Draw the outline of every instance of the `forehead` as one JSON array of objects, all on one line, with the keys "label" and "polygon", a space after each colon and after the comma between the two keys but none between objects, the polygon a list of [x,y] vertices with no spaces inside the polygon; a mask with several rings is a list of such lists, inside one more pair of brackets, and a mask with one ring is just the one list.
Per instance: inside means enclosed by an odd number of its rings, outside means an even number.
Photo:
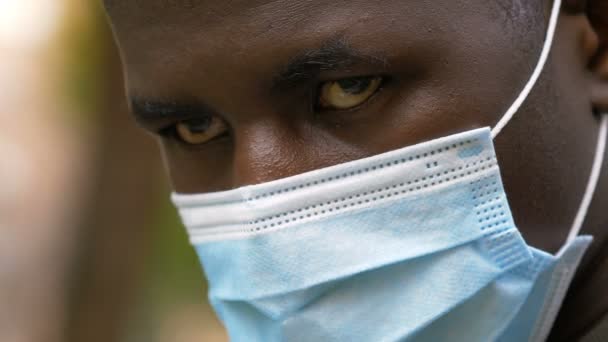
[{"label": "forehead", "polygon": [[[303,51],[317,48],[337,38],[345,39],[359,51],[384,54],[389,60],[391,53],[402,60],[404,54],[436,59],[442,53],[436,48],[464,44],[480,58],[493,58],[480,55],[480,51],[507,48],[513,44],[509,35],[506,14],[495,5],[495,0],[418,0],[414,1],[394,0],[288,0],[106,0],[106,7],[122,50],[130,88],[141,90],[153,88],[157,92],[161,87],[175,91],[188,83],[196,90],[183,91],[212,94],[219,84],[227,84],[231,75],[239,75],[231,87],[247,83],[247,76],[252,80],[263,79]],[[191,85],[192,78],[202,80],[199,84]]]},{"label": "forehead", "polygon": [[[340,28],[346,31],[349,27],[343,26],[368,20],[377,26],[368,29],[376,29],[380,23],[385,27],[398,27],[402,29],[429,28],[434,24],[440,24],[448,30],[453,25],[465,25],[474,15],[483,14],[493,16],[500,15],[500,11],[496,11],[496,0],[474,0],[470,1],[448,0],[409,1],[397,0],[223,0],[105,0],[107,10],[116,27],[121,31],[134,30],[140,33],[145,29],[147,33],[162,32],[166,35],[177,31],[185,38],[183,34],[193,33],[210,38],[215,34],[240,33],[242,38],[261,34],[270,35],[274,34],[286,36],[298,31],[313,34],[317,31]],[[232,35],[231,39],[240,38]]]},{"label": "forehead", "polygon": [[414,5],[410,4],[406,5],[399,1],[388,1],[377,0],[359,1],[355,0],[341,1],[314,0],[183,0],[104,0],[105,7],[112,16],[121,16],[142,18],[147,17],[152,20],[161,21],[165,24],[179,24],[183,25],[196,22],[202,22],[206,25],[221,24],[237,19],[243,19],[248,18],[256,20],[262,20],[266,18],[283,19],[293,21],[304,20],[308,16],[324,12],[328,10],[344,8],[355,9],[360,12],[372,12],[396,5],[402,9],[414,10],[425,3],[421,1],[415,1],[419,4]]}]

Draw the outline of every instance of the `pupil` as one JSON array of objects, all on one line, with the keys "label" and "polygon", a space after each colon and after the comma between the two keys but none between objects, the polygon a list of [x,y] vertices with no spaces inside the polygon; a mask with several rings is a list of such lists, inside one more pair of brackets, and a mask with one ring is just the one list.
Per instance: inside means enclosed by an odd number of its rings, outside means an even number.
[{"label": "pupil", "polygon": [[355,95],[362,93],[369,88],[372,80],[368,77],[362,77],[360,78],[354,78],[346,79],[338,81],[339,86],[347,93]]},{"label": "pupil", "polygon": [[206,118],[202,118],[192,119],[185,122],[187,126],[189,131],[194,134],[198,134],[206,132],[209,128],[212,120],[211,117],[204,117]]}]

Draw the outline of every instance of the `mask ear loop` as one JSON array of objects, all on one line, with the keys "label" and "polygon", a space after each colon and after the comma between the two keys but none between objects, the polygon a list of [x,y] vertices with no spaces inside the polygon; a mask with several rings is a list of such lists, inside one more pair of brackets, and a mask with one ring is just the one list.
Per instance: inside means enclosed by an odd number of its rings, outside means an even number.
[{"label": "mask ear loop", "polygon": [[584,196],[572,226],[567,240],[567,244],[573,241],[579,234],[593,197],[598,182],[604,159],[606,150],[606,144],[608,133],[608,112],[602,115],[596,151],[595,157],[590,176]]},{"label": "mask ear loop", "polygon": [[554,0],[545,40],[539,60],[529,80],[520,94],[500,120],[492,130],[492,138],[495,139],[500,133],[504,127],[508,124],[515,114],[520,108],[531,92],[541,74],[548,59],[553,43],[556,29],[561,7],[561,0]]},{"label": "mask ear loop", "polygon": [[[545,39],[539,60],[531,76],[522,91],[507,111],[491,131],[493,140],[500,134],[504,127],[508,124],[527,98],[538,80],[546,64],[552,48],[560,12],[562,0],[554,0]],[[595,157],[590,176],[584,196],[568,236],[567,240],[567,244],[573,241],[579,234],[593,197],[599,178],[605,154],[608,129],[608,112],[602,116]]]}]

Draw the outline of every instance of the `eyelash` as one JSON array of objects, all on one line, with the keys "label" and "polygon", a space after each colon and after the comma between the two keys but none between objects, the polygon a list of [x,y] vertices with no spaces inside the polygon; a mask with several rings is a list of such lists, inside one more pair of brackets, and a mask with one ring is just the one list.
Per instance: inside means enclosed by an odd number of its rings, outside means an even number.
[{"label": "eyelash", "polygon": [[178,141],[178,142],[182,142],[177,133],[177,124],[183,121],[179,121],[167,126],[166,126],[156,131],[156,134],[164,138],[165,138]]}]

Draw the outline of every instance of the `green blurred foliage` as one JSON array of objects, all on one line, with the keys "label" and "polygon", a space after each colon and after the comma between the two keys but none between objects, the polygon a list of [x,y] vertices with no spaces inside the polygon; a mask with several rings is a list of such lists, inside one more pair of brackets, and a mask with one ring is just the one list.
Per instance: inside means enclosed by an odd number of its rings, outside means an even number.
[{"label": "green blurred foliage", "polygon": [[61,35],[61,41],[65,52],[63,56],[65,66],[62,71],[63,76],[61,85],[64,96],[61,100],[67,109],[65,112],[72,116],[68,119],[73,123],[90,124],[94,121],[94,117],[99,111],[103,92],[106,85],[106,79],[103,74],[107,69],[105,65],[109,52],[113,51],[113,47],[107,45],[107,35],[111,34],[101,5],[96,1],[89,1],[91,5],[79,7],[77,14],[69,16],[70,20],[66,24]]},{"label": "green blurred foliage", "polygon": [[[164,320],[181,306],[187,306],[198,305],[208,310],[206,299],[207,287],[194,248],[190,245],[185,231],[180,222],[175,210],[168,200],[163,197],[159,205],[159,209],[155,214],[155,225],[151,227],[152,239],[151,247],[144,274],[143,286],[134,306],[136,309],[133,313],[126,335],[125,341],[141,341],[160,342],[160,329]],[[199,322],[204,326],[208,322]]]},{"label": "green blurred foliage", "polygon": [[[165,190],[158,193],[158,209],[150,212],[152,225],[146,228],[146,234],[151,234],[149,241],[143,274],[129,304],[128,320],[124,326],[123,342],[161,342],[162,334],[161,330],[174,313],[186,308],[196,307],[202,313],[200,325],[216,331],[220,329],[217,320],[214,319],[206,299],[207,288],[203,273],[194,249],[189,243],[187,235]],[[108,75],[109,71],[115,73],[118,66],[108,66],[108,61],[115,60],[116,49],[107,38],[111,35],[103,9],[98,1],[91,0],[84,3],[79,0],[72,0],[78,14],[68,16],[70,20],[65,26],[60,41],[65,66],[62,71],[62,101],[67,109],[68,122],[78,129],[95,130],[103,123],[104,110],[108,107],[102,101],[108,101],[108,89],[112,75]],[[158,184],[167,182],[159,179]]]}]

